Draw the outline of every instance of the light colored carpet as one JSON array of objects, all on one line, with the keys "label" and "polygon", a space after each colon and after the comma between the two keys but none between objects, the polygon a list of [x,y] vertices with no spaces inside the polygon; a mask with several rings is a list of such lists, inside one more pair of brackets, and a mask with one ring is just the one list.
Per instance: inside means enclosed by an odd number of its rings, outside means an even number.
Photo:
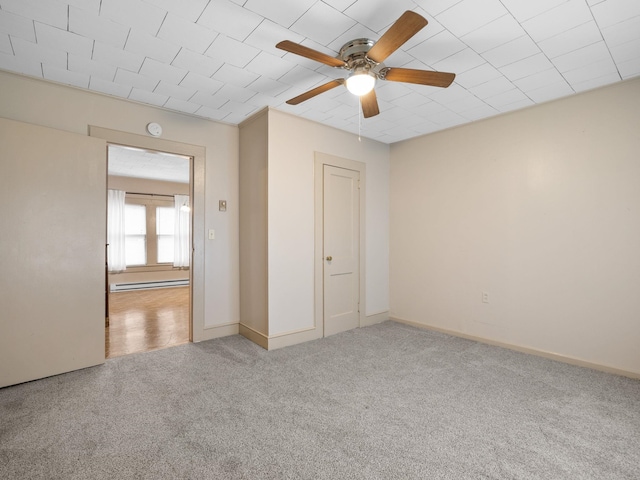
[{"label": "light colored carpet", "polygon": [[640,479],[640,382],[394,323],[388,322],[270,353],[238,336],[108,360],[105,365],[0,390],[0,479],[18,479],[460,479]]}]

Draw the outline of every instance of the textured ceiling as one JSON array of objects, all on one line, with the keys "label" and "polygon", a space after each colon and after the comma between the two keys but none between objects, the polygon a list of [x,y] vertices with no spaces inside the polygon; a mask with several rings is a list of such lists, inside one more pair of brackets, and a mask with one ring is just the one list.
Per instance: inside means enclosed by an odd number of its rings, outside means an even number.
[{"label": "textured ceiling", "polygon": [[189,183],[190,177],[190,163],[188,157],[171,154],[115,145],[108,145],[108,175],[113,175],[182,183]]},{"label": "textured ceiling", "polygon": [[[351,132],[361,130],[363,136],[391,143],[573,94],[640,75],[640,0],[193,0],[0,0],[0,69],[49,80],[236,125],[266,105]],[[364,37],[377,40],[405,10],[415,10],[430,23],[384,62],[388,66],[455,72],[456,80],[448,89],[380,81],[376,88],[381,114],[369,119],[360,119],[357,99],[341,86],[297,106],[288,106],[285,101],[327,81],[345,76],[345,72],[274,48],[279,41],[288,39],[333,56],[347,40]]]}]

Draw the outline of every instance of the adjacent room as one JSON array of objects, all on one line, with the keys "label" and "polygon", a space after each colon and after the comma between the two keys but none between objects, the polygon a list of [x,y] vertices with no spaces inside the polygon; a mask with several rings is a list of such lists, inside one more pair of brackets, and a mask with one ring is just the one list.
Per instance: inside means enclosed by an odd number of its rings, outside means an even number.
[{"label": "adjacent room", "polygon": [[398,0],[276,0],[0,0],[0,267],[0,478],[422,479],[637,478],[640,461],[640,267],[640,2],[621,0]]}]

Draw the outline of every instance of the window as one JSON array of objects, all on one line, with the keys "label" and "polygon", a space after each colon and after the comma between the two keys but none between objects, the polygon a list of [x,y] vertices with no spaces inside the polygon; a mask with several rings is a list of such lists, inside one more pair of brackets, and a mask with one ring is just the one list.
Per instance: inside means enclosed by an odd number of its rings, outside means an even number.
[{"label": "window", "polygon": [[127,266],[132,266],[145,265],[147,261],[146,250],[146,207],[143,205],[125,204],[125,257]]},{"label": "window", "polygon": [[175,207],[156,207],[156,226],[157,248],[157,263],[172,263],[174,259],[174,235],[175,213]]}]

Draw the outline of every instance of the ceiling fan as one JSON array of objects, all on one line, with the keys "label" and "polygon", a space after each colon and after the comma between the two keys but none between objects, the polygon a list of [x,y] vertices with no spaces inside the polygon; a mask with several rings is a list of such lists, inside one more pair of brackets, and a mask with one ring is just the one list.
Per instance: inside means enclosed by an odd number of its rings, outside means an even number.
[{"label": "ceiling fan", "polygon": [[317,87],[287,101],[287,104],[296,105],[341,85],[345,85],[350,92],[360,97],[364,117],[369,118],[380,113],[374,88],[376,79],[389,81],[419,84],[447,88],[453,81],[456,74],[450,73],[403,68],[387,67],[383,61],[418,32],[428,24],[427,20],[413,11],[406,11],[382,36],[377,42],[366,38],[356,39],[346,43],[341,49],[336,58],[288,40],[277,43],[277,48],[320,62],[332,67],[342,68],[350,72],[347,78],[336,79]]}]

